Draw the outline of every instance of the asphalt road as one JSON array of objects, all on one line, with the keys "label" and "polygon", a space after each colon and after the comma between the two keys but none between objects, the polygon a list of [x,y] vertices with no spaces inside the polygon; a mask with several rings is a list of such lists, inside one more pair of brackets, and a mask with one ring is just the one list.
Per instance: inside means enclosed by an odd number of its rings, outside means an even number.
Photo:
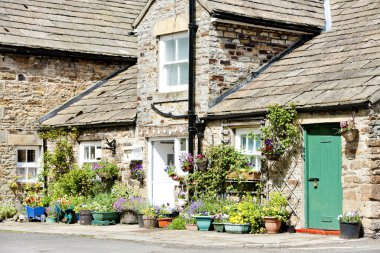
[{"label": "asphalt road", "polygon": [[316,246],[307,248],[269,249],[248,249],[214,248],[185,248],[180,246],[176,247],[168,245],[143,243],[120,240],[112,240],[96,239],[88,237],[83,237],[52,234],[25,233],[13,232],[0,232],[0,253],[46,253],[55,252],[62,253],[66,252],[73,253],[77,252],[84,253],[114,253],[159,253],[179,253],[183,252],[188,253],[202,253],[206,252],[215,253],[228,253],[232,252],[253,253],[257,252],[270,253],[276,253],[278,252],[285,253],[347,253],[352,252],[367,253],[380,253],[380,240],[367,241],[350,243],[335,245],[324,245],[320,247]]}]

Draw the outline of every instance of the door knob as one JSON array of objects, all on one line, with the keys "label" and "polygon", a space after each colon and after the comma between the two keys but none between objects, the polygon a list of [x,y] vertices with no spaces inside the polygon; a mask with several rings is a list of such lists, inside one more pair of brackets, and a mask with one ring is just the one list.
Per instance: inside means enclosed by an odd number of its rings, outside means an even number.
[{"label": "door knob", "polygon": [[315,190],[318,186],[319,178],[309,178],[308,181],[310,182],[314,182],[313,187],[314,185]]}]

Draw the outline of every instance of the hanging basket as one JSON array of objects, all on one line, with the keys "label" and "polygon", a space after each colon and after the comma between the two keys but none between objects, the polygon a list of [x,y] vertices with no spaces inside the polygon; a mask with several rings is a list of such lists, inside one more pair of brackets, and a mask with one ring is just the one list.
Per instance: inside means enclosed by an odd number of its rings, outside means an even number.
[{"label": "hanging basket", "polygon": [[185,172],[189,172],[193,170],[193,166],[191,165],[187,166],[185,166],[181,167],[182,171]]},{"label": "hanging basket", "polygon": [[201,171],[206,171],[208,167],[208,159],[205,159],[201,161],[196,161],[196,165],[198,170]]},{"label": "hanging basket", "polygon": [[359,133],[358,129],[350,129],[350,130],[343,132],[342,131],[342,136],[347,140],[345,141],[351,142],[357,139]]},{"label": "hanging basket", "polygon": [[277,153],[273,154],[265,154],[266,159],[272,161],[278,161],[280,159],[281,155]]}]

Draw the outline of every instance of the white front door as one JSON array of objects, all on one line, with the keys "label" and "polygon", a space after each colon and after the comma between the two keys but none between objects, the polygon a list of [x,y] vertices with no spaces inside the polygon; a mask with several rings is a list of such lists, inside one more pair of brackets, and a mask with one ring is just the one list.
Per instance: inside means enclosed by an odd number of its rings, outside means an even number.
[{"label": "white front door", "polygon": [[179,159],[180,154],[186,153],[186,138],[177,138],[175,139],[171,139],[159,140],[151,141],[152,152],[151,159],[151,192],[150,196],[153,204],[156,205],[168,204],[173,207],[175,206],[175,186],[180,184],[169,177],[165,171],[165,168],[169,165],[176,165],[178,174],[183,174],[180,168]]}]

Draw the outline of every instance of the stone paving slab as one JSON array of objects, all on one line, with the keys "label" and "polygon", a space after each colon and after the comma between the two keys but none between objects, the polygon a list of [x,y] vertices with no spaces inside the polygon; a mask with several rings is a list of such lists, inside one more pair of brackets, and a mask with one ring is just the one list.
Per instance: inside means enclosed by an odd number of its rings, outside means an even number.
[{"label": "stone paving slab", "polygon": [[[142,229],[135,225],[94,226],[85,226],[77,224],[68,225],[63,223],[55,224],[51,224],[32,222],[26,222],[22,223],[14,222],[5,222],[0,224],[0,231],[15,231],[29,233],[40,233],[88,236],[100,239],[108,239],[125,240],[139,242],[147,242],[157,244],[177,245],[189,247],[229,247],[252,248],[278,248],[303,247],[328,244],[344,243],[348,241],[335,236],[326,236],[297,233],[293,234],[286,233],[270,235],[268,234],[243,234],[243,235],[223,233],[219,233],[212,231],[207,232],[197,231],[174,231],[162,229]],[[368,240],[366,239],[360,239],[357,241]]]}]

